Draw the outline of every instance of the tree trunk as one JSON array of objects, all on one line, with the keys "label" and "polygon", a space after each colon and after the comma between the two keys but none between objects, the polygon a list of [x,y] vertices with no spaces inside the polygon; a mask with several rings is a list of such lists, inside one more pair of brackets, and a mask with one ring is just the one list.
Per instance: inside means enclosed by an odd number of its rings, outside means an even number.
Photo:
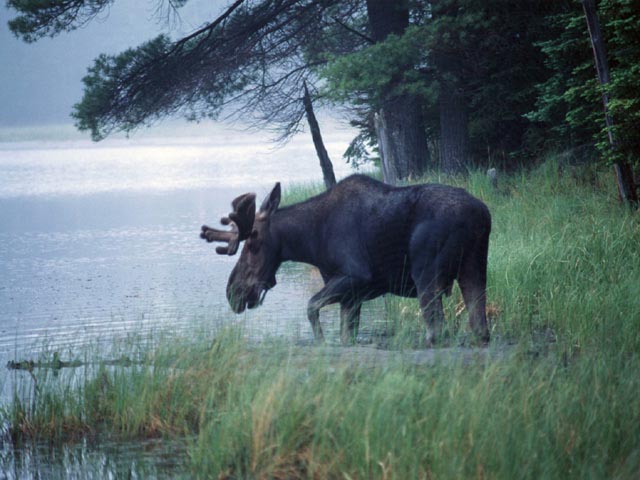
[{"label": "tree trunk", "polygon": [[385,117],[378,112],[374,116],[374,123],[377,139],[378,137],[378,145],[384,182],[391,185],[396,185],[399,177],[395,164],[395,163],[388,161],[394,155],[390,152],[394,149],[393,143],[389,141],[388,128],[385,119]]},{"label": "tree trunk", "polygon": [[311,99],[307,86],[305,81],[304,86],[304,94],[303,101],[307,119],[311,132],[314,145],[319,159],[325,185],[327,190],[331,188],[336,184],[336,180],[331,160],[324,145],[320,130],[319,125],[315,116]]},{"label": "tree trunk", "polygon": [[[451,45],[444,44],[439,51],[435,51],[433,56],[439,83],[439,95],[438,104],[440,124],[440,166],[446,173],[464,173],[470,161],[467,105],[465,96],[458,83],[458,79],[463,69],[463,61],[455,44]],[[455,5],[445,2],[439,2],[434,15],[445,18],[458,15]]]},{"label": "tree trunk", "polygon": [[429,153],[425,135],[419,106],[413,97],[409,96],[396,97],[381,108],[375,116],[375,125],[381,158],[384,181],[389,184],[397,184],[399,180],[407,179],[418,176],[426,170]]},{"label": "tree trunk", "polygon": [[465,101],[461,94],[455,90],[455,86],[449,84],[441,83],[439,101],[440,133],[441,139],[440,150],[441,154],[440,163],[441,169],[445,172],[453,174],[458,173],[464,173],[469,162],[468,137],[468,119]]},{"label": "tree trunk", "polygon": [[[592,46],[597,74],[601,85],[605,86],[610,82],[610,77],[605,46],[596,10],[595,0],[582,0],[583,7],[586,18]],[[614,162],[614,167],[620,200],[625,203],[636,206],[638,205],[638,199],[636,187],[630,163],[624,162]],[[605,87],[602,98],[609,141],[611,147],[615,149],[617,145],[613,132],[613,127],[614,123],[608,108],[609,101],[608,94]]]},{"label": "tree trunk", "polygon": [[[393,80],[384,88],[382,104],[375,115],[375,126],[381,158],[384,179],[385,183],[396,184],[400,180],[422,175],[430,161],[429,153],[419,99],[415,95],[393,93],[398,82]],[[367,12],[374,42],[382,42],[391,34],[402,35],[409,23],[409,9],[407,1],[389,0],[367,0]]]},{"label": "tree trunk", "polygon": [[407,0],[366,0],[367,12],[373,39],[376,43],[384,41],[389,34],[402,35],[407,27],[409,22],[409,8]]}]

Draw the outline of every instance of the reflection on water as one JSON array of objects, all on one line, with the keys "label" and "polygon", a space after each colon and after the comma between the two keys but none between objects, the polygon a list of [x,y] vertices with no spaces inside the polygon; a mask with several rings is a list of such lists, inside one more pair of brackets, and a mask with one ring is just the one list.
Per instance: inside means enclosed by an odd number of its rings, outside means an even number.
[{"label": "reflection on water", "polygon": [[142,442],[102,441],[94,444],[87,442],[59,446],[39,443],[23,445],[15,449],[8,443],[0,444],[0,478],[14,479],[35,478],[51,480],[76,479],[96,480],[111,479],[145,479],[149,478],[162,479],[189,478],[189,472],[185,441],[147,440]]}]

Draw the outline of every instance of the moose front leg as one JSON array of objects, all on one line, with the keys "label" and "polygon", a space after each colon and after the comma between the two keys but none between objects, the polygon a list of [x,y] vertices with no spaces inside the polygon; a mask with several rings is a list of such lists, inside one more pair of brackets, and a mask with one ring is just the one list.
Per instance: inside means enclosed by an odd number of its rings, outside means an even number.
[{"label": "moose front leg", "polygon": [[351,301],[346,303],[341,303],[340,322],[340,328],[341,342],[344,346],[355,342],[357,336],[360,318],[361,307],[361,303],[357,303],[354,305]]},{"label": "moose front leg", "polygon": [[[321,342],[324,338],[319,320],[319,310],[325,306],[336,303],[348,301],[353,298],[354,293],[362,282],[350,277],[341,276],[330,278],[322,289],[318,292],[309,300],[307,313],[314,335],[316,341]],[[358,322],[353,320],[354,311],[347,316],[352,319],[346,321],[346,325],[356,325]],[[360,308],[355,309],[359,318]],[[345,344],[342,334],[343,329],[341,326],[341,338]]]}]

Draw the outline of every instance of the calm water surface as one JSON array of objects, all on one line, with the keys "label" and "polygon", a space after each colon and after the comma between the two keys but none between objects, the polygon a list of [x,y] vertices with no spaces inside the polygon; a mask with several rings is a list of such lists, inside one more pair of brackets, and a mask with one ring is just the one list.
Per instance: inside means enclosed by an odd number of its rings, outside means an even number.
[{"label": "calm water surface", "polygon": [[[42,347],[70,354],[85,343],[108,342],[121,335],[168,329],[184,332],[218,322],[243,322],[251,333],[259,336],[267,333],[306,338],[312,335],[305,315],[307,298],[321,287],[319,278],[305,266],[287,263],[280,269],[277,287],[268,294],[264,306],[237,317],[231,313],[224,295],[227,278],[236,258],[216,255],[213,247],[198,238],[201,223],[215,224],[229,211],[231,199],[242,193],[255,190],[259,197],[266,195],[276,181],[282,181],[285,190],[289,184],[321,181],[319,166],[310,140],[304,134],[281,149],[274,150],[264,136],[242,132],[230,132],[212,124],[210,136],[171,137],[171,129],[165,129],[162,136],[145,136],[131,140],[115,139],[96,144],[86,140],[43,140],[0,142],[0,363],[36,357]],[[324,135],[339,178],[351,173],[340,157],[352,134],[335,128]],[[328,311],[327,329],[334,327]]]},{"label": "calm water surface", "polygon": [[[265,196],[277,180],[287,184],[322,180],[311,141],[304,134],[283,148],[274,151],[266,136],[225,130],[213,124],[204,135],[175,136],[169,127],[156,136],[150,134],[130,140],[117,138],[97,144],[75,138],[59,140],[54,133],[39,140],[1,141],[7,137],[0,134],[0,373],[0,404],[10,396],[17,373],[3,368],[9,360],[37,359],[41,352],[58,351],[63,359],[76,356],[88,345],[109,344],[120,337],[158,332],[195,332],[233,322],[242,323],[250,336],[279,335],[303,340],[312,337],[306,317],[306,300],[321,287],[321,280],[306,266],[287,263],[278,272],[278,286],[268,294],[264,306],[237,317],[231,313],[224,294],[227,278],[236,258],[216,255],[212,246],[198,238],[202,223],[214,224],[228,212],[232,198],[249,190]],[[128,468],[128,459],[102,447],[96,451],[86,446],[53,452],[34,447],[17,455],[0,443],[1,467],[11,467],[7,478],[50,477],[46,472],[69,472],[76,468],[88,472],[87,461],[96,468]],[[340,157],[352,135],[336,127],[324,135],[339,178],[351,173]],[[327,309],[321,316],[330,337],[337,329],[337,309]],[[363,324],[372,312],[365,310]],[[121,459],[112,465],[106,458]]]}]

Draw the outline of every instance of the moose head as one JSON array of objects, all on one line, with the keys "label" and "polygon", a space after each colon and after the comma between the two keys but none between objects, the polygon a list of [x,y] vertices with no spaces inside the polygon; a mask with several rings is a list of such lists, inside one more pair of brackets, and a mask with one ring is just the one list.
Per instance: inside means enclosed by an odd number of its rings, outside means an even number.
[{"label": "moose head", "polygon": [[277,211],[281,197],[281,185],[277,182],[270,194],[266,197],[256,214],[255,193],[246,193],[233,200],[232,205],[233,212],[220,220],[223,225],[230,226],[230,230],[219,230],[203,225],[200,237],[209,242],[226,242],[226,246],[216,246],[216,253],[223,255],[235,256],[241,241],[245,242],[239,258],[229,277],[226,291],[229,304],[235,313],[242,313],[247,307],[251,309],[260,305],[263,301],[267,291],[276,285],[275,274],[280,264],[279,245],[270,228],[272,215]]}]

